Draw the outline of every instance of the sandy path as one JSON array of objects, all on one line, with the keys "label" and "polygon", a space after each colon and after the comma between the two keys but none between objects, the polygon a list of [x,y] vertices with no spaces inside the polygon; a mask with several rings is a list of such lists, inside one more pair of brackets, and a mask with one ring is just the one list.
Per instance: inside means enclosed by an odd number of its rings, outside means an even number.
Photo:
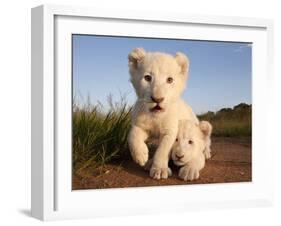
[{"label": "sandy path", "polygon": [[73,176],[73,189],[86,189],[109,188],[132,187],[166,185],[193,184],[212,183],[241,182],[251,181],[251,140],[248,138],[213,138],[212,145],[212,158],[206,162],[206,166],[201,172],[200,177],[197,181],[187,182],[181,180],[177,177],[178,167],[171,165],[173,172],[173,176],[165,180],[155,180],[150,178],[147,171],[145,171],[130,160],[128,160],[114,164],[108,164],[103,174],[99,175],[94,175],[87,178],[80,178],[76,176]]}]

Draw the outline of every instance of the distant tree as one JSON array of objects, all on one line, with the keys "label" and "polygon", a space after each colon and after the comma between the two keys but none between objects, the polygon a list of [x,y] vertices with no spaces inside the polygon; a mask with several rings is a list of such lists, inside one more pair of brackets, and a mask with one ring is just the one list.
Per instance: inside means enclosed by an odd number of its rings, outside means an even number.
[{"label": "distant tree", "polygon": [[230,108],[223,108],[216,113],[225,113],[232,112],[232,109]]},{"label": "distant tree", "polygon": [[235,106],[234,107],[233,109],[236,110],[245,110],[250,108],[251,106],[245,103],[241,103]]},{"label": "distant tree", "polygon": [[200,120],[210,120],[215,117],[215,113],[211,111],[207,111],[209,112],[199,115],[198,116]]},{"label": "distant tree", "polygon": [[211,111],[209,111],[205,114],[210,117],[216,116],[215,115],[215,113]]}]

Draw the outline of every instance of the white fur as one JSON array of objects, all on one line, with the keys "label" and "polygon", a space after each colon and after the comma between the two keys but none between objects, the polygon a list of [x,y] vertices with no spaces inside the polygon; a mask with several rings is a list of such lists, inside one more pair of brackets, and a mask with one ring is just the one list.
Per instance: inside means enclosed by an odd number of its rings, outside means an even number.
[{"label": "white fur", "polygon": [[[171,149],[176,138],[178,130],[178,122],[182,119],[188,119],[198,124],[198,119],[192,110],[180,97],[184,89],[188,74],[189,61],[185,55],[181,53],[177,53],[175,57],[167,54],[155,52],[147,52],[141,48],[136,48],[129,55],[129,69],[131,77],[131,81],[135,89],[138,98],[133,109],[132,116],[132,126],[128,137],[128,141],[132,157],[135,162],[142,166],[146,164],[148,160],[148,153],[149,151],[145,142],[148,138],[155,137],[159,139],[159,145],[155,153],[150,170],[150,176],[156,179],[167,178],[169,175],[168,163]],[[151,95],[156,99],[164,98],[162,102],[158,104],[161,110],[153,110],[157,104],[152,100]],[[150,76],[151,81],[146,81],[145,76]],[[167,78],[172,78],[173,82],[169,83]]]},{"label": "white fur", "polygon": [[205,158],[204,153],[206,146],[210,144],[210,139],[212,128],[211,124],[207,121],[203,121],[198,124],[193,121],[187,120],[182,120],[179,122],[179,126],[177,139],[172,148],[171,157],[175,164],[182,167],[179,171],[179,177],[184,180],[191,180],[198,179],[200,174],[199,175],[200,170],[204,168],[205,164]]}]

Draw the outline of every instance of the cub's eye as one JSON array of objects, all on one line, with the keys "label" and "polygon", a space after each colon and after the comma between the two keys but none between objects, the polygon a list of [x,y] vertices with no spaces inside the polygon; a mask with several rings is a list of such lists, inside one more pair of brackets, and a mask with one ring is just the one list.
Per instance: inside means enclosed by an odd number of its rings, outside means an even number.
[{"label": "cub's eye", "polygon": [[168,77],[167,79],[167,83],[171,83],[170,84],[175,80],[171,77]]},{"label": "cub's eye", "polygon": [[177,137],[175,141],[178,142],[178,138]]},{"label": "cub's eye", "polygon": [[191,140],[188,141],[189,144],[193,144],[193,141]]},{"label": "cub's eye", "polygon": [[152,79],[153,78],[149,75],[145,75],[144,77],[145,81],[150,82]]}]

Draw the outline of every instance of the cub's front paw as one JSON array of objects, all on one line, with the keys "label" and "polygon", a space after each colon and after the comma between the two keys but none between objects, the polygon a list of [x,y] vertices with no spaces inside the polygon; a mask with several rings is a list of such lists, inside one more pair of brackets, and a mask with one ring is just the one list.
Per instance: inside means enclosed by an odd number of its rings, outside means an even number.
[{"label": "cub's front paw", "polygon": [[203,153],[205,157],[205,159],[210,159],[211,157],[211,150],[209,149],[205,149]]},{"label": "cub's front paw", "polygon": [[170,168],[169,167],[165,168],[161,168],[155,167],[152,166],[150,169],[150,177],[152,177],[154,179],[167,179],[169,175],[170,177],[172,174],[172,172]]},{"label": "cub's front paw", "polygon": [[184,167],[180,168],[178,176],[185,181],[189,180],[191,181],[199,178],[199,170],[197,168],[189,166],[189,165],[185,166],[182,166]]},{"label": "cub's front paw", "polygon": [[131,154],[134,161],[141,166],[145,166],[146,162],[147,163],[149,155],[148,157],[148,151],[144,151],[140,152],[140,151],[138,152],[132,152]]}]

